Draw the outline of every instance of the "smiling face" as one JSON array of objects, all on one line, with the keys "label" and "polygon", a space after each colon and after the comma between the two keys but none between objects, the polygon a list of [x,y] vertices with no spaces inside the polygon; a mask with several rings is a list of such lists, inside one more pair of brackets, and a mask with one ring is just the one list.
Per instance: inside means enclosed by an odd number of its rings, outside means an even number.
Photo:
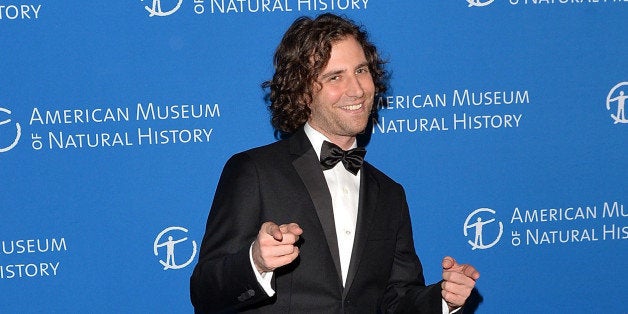
[{"label": "smiling face", "polygon": [[326,136],[334,143],[346,149],[354,142],[355,136],[365,129],[373,105],[375,90],[374,84],[363,49],[353,37],[347,37],[332,44],[331,54],[328,63],[321,73],[315,85],[311,104],[309,105],[311,112],[308,122],[314,128]]}]

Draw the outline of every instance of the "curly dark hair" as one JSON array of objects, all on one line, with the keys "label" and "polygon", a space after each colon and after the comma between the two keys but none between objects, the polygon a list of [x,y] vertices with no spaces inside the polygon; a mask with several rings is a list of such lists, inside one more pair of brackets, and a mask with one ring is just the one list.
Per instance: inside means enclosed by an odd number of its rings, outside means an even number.
[{"label": "curly dark hair", "polygon": [[318,78],[329,60],[331,52],[332,44],[350,36],[355,38],[360,44],[365,54],[375,86],[376,93],[381,94],[385,93],[387,89],[386,79],[387,73],[384,67],[385,62],[380,57],[375,46],[369,41],[367,32],[362,28],[349,19],[329,13],[325,13],[313,19],[304,16],[296,19],[286,32],[275,52],[273,64],[275,72],[271,80],[262,83],[263,88],[270,88],[270,93],[268,97],[270,102],[271,122],[274,128],[285,135],[293,133],[307,122],[310,112],[308,105],[312,100],[314,88]]}]

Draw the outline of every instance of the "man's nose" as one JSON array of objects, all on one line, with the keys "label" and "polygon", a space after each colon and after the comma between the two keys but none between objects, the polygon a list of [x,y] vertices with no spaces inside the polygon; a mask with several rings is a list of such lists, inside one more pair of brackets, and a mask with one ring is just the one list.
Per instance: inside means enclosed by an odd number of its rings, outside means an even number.
[{"label": "man's nose", "polygon": [[352,76],[348,83],[347,92],[346,91],[347,96],[353,97],[356,98],[361,98],[364,94],[364,89],[358,77]]}]

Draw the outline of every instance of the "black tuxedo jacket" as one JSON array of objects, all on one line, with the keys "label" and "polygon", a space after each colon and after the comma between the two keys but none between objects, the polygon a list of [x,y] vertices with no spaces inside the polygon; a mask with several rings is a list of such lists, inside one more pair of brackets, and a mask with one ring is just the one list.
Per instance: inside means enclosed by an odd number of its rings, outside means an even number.
[{"label": "black tuxedo jacket", "polygon": [[[425,286],[421,265],[414,248],[409,213],[403,188],[367,162],[361,170],[360,198],[354,246],[345,287],[342,286],[338,249],[330,194],[315,152],[304,131],[301,129],[288,139],[234,155],[224,167],[209,215],[198,262],[191,277],[190,287],[191,299],[197,313],[245,312],[258,313],[376,313],[384,312],[441,313],[441,285]],[[299,241],[300,255],[293,263],[275,270],[272,283],[276,294],[270,298],[258,284],[249,259],[249,250],[262,224],[267,221],[282,224],[296,222],[304,229]]]}]

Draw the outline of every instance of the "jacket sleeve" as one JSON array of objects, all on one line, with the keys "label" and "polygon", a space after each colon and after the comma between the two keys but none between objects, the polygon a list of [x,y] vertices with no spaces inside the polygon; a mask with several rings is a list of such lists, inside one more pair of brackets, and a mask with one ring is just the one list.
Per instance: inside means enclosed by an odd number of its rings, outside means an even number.
[{"label": "jacket sleeve", "polygon": [[249,248],[256,237],[261,225],[260,218],[261,207],[259,191],[259,182],[256,168],[250,157],[244,153],[235,155],[226,163],[219,181],[209,215],[204,236],[200,249],[199,260],[190,278],[190,297],[196,313],[209,313],[232,312],[263,301],[269,298],[257,281],[249,260]]},{"label": "jacket sleeve", "polygon": [[401,192],[401,208],[399,224],[394,255],[394,260],[388,286],[383,299],[383,308],[382,312],[393,313],[419,313],[442,314],[442,305],[441,288],[440,283],[427,286],[426,287],[421,263],[415,251],[413,239],[411,222],[405,194],[400,186]]}]

